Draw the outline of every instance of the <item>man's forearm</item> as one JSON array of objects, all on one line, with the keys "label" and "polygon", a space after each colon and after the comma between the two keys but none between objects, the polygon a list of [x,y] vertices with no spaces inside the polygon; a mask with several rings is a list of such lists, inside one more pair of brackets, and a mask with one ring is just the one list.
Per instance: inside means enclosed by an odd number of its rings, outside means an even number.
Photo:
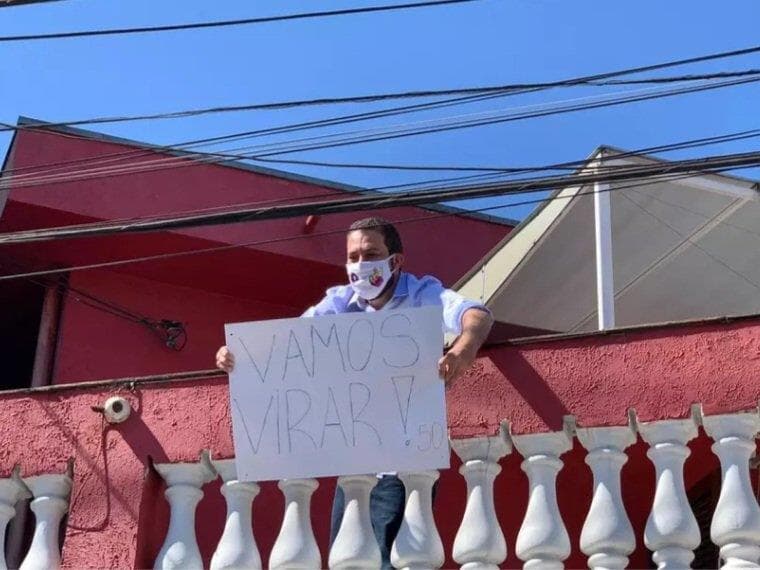
[{"label": "man's forearm", "polygon": [[454,344],[455,347],[470,352],[474,355],[480,348],[487,338],[493,325],[493,319],[490,313],[479,309],[471,308],[464,312],[462,319],[462,333],[458,338]]}]

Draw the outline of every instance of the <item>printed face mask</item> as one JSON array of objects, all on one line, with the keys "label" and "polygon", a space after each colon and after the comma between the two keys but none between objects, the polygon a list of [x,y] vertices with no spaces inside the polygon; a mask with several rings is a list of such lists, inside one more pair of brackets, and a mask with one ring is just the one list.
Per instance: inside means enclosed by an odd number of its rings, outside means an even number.
[{"label": "printed face mask", "polygon": [[362,298],[366,300],[372,300],[378,297],[383,291],[391,279],[392,275],[390,264],[391,256],[386,259],[378,261],[368,261],[345,264],[350,284],[355,292]]}]

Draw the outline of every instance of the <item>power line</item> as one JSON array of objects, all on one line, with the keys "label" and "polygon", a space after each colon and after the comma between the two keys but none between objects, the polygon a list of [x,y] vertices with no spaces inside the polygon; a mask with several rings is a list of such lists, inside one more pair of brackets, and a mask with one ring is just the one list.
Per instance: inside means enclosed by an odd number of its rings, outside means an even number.
[{"label": "power line", "polygon": [[[482,174],[456,177],[449,177],[363,189],[362,193],[415,188],[419,189],[442,188],[454,187],[456,183],[479,181],[497,176],[508,177],[518,174],[580,168],[588,162],[586,158],[578,160],[562,162],[543,166],[526,167],[523,172]],[[628,157],[646,155],[653,153],[664,153],[680,150],[697,148],[732,141],[745,139],[760,136],[760,129],[681,141],[636,149],[631,151],[616,151],[616,159],[623,159]],[[204,208],[175,212],[175,215],[208,212],[217,212],[235,208],[279,204],[301,199],[300,197],[290,197]],[[103,221],[90,224],[90,227],[106,224],[118,223],[123,224],[130,222],[149,219],[153,220],[161,219],[162,215],[157,214],[146,216],[135,217],[124,219]],[[338,196],[346,197],[346,192],[351,190],[344,189],[340,191],[334,191],[312,195],[311,198],[326,198]],[[614,169],[615,165],[597,167],[598,171]]]},{"label": "power line", "polygon": [[435,189],[378,195],[362,195],[330,200],[319,200],[287,205],[247,208],[243,208],[228,212],[208,213],[176,217],[166,217],[153,220],[140,220],[128,223],[115,222],[20,231],[0,234],[0,244],[17,244],[67,238],[103,236],[235,223],[247,221],[281,219],[309,215],[322,215],[436,203],[441,201],[469,199],[500,195],[507,195],[546,190],[556,187],[583,185],[598,182],[611,183],[672,173],[703,172],[715,169],[748,167],[760,165],[760,152],[750,152],[676,161],[667,164],[639,165],[604,173],[562,175],[545,178],[525,179],[510,182],[452,189]]},{"label": "power line", "polygon": [[[451,98],[441,101],[402,106],[384,110],[345,115],[318,120],[302,122],[275,127],[246,131],[224,135],[187,141],[170,145],[146,145],[146,148],[106,154],[84,159],[37,165],[4,170],[3,174],[13,173],[50,167],[52,171],[74,164],[105,164],[143,156],[152,156],[160,152],[182,152],[183,154],[172,158],[181,159],[195,156],[186,152],[189,148],[205,145],[214,145],[226,142],[269,135],[293,132],[406,114],[421,111],[442,108],[491,99],[508,95],[498,93]],[[52,132],[57,135],[87,140],[93,137],[55,130],[56,125],[52,123],[44,123],[39,125],[5,125],[9,130],[34,132]],[[39,171],[14,177],[17,179],[39,174]],[[209,153],[197,153],[197,156],[205,156]],[[228,156],[222,156],[223,160],[229,160]],[[126,140],[124,144],[130,144]]]},{"label": "power line", "polygon": [[[157,254],[104,262],[93,263],[0,276],[0,281],[50,275],[59,275],[78,271],[108,268],[127,265],[209,253],[219,253],[240,248],[274,244],[302,239],[309,239],[345,233],[346,228],[308,234],[300,234],[234,244],[223,245],[185,251]],[[555,200],[566,199],[572,200],[584,196],[593,195],[595,191],[577,192],[574,196],[563,196],[558,193],[552,197],[527,200],[519,202],[479,208],[470,210],[472,212],[486,212],[511,207],[536,204]],[[677,175],[665,175],[641,183],[619,186],[610,186],[601,192],[610,192],[646,186],[654,183],[670,181],[692,177],[694,173],[688,173]],[[395,225],[424,221],[428,221],[458,215],[457,211],[444,213],[413,217],[394,221]],[[710,174],[717,174],[733,170],[733,168],[715,169]]]},{"label": "power line", "polygon": [[678,76],[648,78],[644,79],[618,80],[610,80],[602,82],[594,82],[590,85],[601,86],[626,85],[657,84],[712,79],[733,78],[757,74],[760,70],[756,69],[748,69],[739,71],[729,71],[699,74],[690,74]]},{"label": "power line", "polygon": [[[89,124],[126,122],[131,121],[181,118],[216,113],[285,109],[295,107],[350,103],[369,103],[395,99],[473,94],[483,94],[515,90],[542,90],[558,87],[568,87],[589,84],[616,77],[717,60],[736,57],[760,52],[760,45],[742,49],[720,52],[682,59],[561,80],[537,83],[516,83],[501,85],[432,90],[422,90],[357,96],[321,98],[245,105],[212,107],[163,113],[123,116],[101,117],[54,123],[49,123],[46,127],[75,126]],[[13,129],[5,126],[0,131]],[[752,72],[752,70],[745,70],[738,73]]]},{"label": "power line", "polygon": [[[82,304],[94,309],[145,327],[158,337],[167,348],[177,351],[181,351],[187,343],[187,333],[184,323],[170,319],[155,319],[124,307],[114,302],[70,285],[64,276],[40,279],[33,277],[25,277],[27,281],[43,289],[54,287],[59,294],[65,295]],[[21,265],[6,258],[0,265],[4,264],[14,266],[17,270],[21,269]]]},{"label": "power line", "polygon": [[64,39],[87,37],[125,35],[214,28],[228,27],[330,17],[423,8],[447,5],[470,3],[479,0],[429,0],[431,1],[359,8],[291,14],[275,16],[230,20],[140,27],[65,32],[8,36],[0,36],[0,42],[5,43],[21,41],[30,41]]},{"label": "power line", "polygon": [[[433,179],[363,189],[362,193],[404,189],[454,188],[460,186],[463,181],[482,181],[489,178],[493,181],[496,177],[509,177],[519,174],[557,170],[575,170],[585,165],[589,160],[582,159],[541,166],[526,167],[512,172],[498,172],[464,176]],[[617,160],[654,153],[665,153],[674,151],[701,147],[760,136],[760,129],[688,140],[641,148],[630,151],[616,151],[615,158]],[[271,199],[178,211],[173,214],[178,215],[223,211],[235,208],[287,203],[302,199],[296,196],[295,197]],[[138,220],[161,219],[161,214],[118,219],[118,223],[126,223]],[[346,190],[314,194],[311,198],[327,198],[346,195]],[[597,171],[612,170],[621,166],[599,165]],[[91,227],[102,224],[117,223],[116,219],[91,224]]]},{"label": "power line", "polygon": [[[572,161],[544,167],[466,166],[460,165],[414,165],[363,163],[349,163],[307,160],[260,158],[250,158],[255,162],[327,167],[332,168],[361,169],[395,170],[404,171],[448,171],[481,172],[520,173],[544,170],[568,170],[576,168],[585,161]],[[754,129],[715,137],[695,139],[676,145],[663,145],[623,154],[637,154],[662,151],[663,149],[676,150],[691,148],[696,144],[701,147],[706,141],[711,144],[743,140],[760,136],[760,129]]]},{"label": "power line", "polygon": [[[443,132],[503,123],[567,113],[616,106],[624,104],[658,99],[680,95],[758,82],[760,77],[754,77],[711,84],[678,88],[649,94],[619,97],[612,100],[588,104],[572,105],[556,109],[550,109],[519,114],[503,115],[497,114],[488,118],[463,120],[437,126],[421,127],[404,130],[387,130],[376,134],[348,136],[342,140],[306,145],[287,147],[270,151],[254,153],[256,157],[263,157],[351,145]],[[334,137],[339,135],[329,135]]]},{"label": "power line", "polygon": [[[48,175],[31,175],[10,178],[4,183],[0,178],[0,188],[5,187],[21,188],[46,184],[154,171],[169,168],[192,166],[201,163],[216,163],[228,160],[252,159],[259,160],[266,157],[311,150],[329,148],[474,127],[612,106],[697,92],[760,81],[759,77],[754,78],[726,81],[720,83],[685,87],[663,91],[658,89],[641,92],[634,91],[611,99],[573,104],[551,108],[541,105],[527,107],[538,110],[519,113],[490,113],[483,117],[483,113],[477,113],[475,119],[461,118],[426,121],[388,128],[354,131],[304,138],[276,143],[243,147],[235,150],[256,149],[248,154],[234,154],[219,152],[189,154],[166,158],[155,158],[144,162],[77,172],[72,171]],[[279,132],[285,132],[289,127],[280,127]],[[188,160],[196,157],[201,159],[195,162]],[[579,99],[586,102],[588,97]]]}]

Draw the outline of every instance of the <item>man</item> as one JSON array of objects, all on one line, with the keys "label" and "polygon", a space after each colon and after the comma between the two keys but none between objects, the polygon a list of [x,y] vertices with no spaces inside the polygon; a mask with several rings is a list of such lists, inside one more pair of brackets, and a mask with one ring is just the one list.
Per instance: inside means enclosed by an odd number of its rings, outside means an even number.
[{"label": "man", "polygon": [[[403,246],[397,229],[385,219],[374,217],[353,222],[347,233],[347,271],[349,284],[330,288],[320,302],[306,310],[302,317],[312,317],[329,314],[363,312],[434,305],[443,306],[443,331],[457,336],[452,346],[438,362],[439,376],[450,386],[473,362],[493,323],[490,313],[483,305],[466,299],[457,293],[443,287],[440,281],[430,276],[418,278],[401,270],[404,262]],[[403,518],[405,494],[403,485],[397,476],[391,473],[378,475],[378,483],[371,493],[370,510],[373,527],[381,552],[383,568],[391,568],[390,551]],[[344,510],[343,491],[338,487],[334,500],[331,525],[331,544],[337,534]],[[226,347],[221,347],[216,356],[216,366],[229,373],[234,365],[234,357]]]}]

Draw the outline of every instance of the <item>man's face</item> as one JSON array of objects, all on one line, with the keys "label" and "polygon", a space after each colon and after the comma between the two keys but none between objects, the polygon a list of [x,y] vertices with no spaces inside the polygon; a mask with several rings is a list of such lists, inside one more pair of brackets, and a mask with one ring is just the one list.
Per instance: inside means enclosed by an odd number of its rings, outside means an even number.
[{"label": "man's face", "polygon": [[385,259],[389,257],[390,253],[385,243],[383,235],[380,232],[372,230],[355,230],[348,233],[347,238],[347,262],[351,263],[367,261],[376,261]]}]

